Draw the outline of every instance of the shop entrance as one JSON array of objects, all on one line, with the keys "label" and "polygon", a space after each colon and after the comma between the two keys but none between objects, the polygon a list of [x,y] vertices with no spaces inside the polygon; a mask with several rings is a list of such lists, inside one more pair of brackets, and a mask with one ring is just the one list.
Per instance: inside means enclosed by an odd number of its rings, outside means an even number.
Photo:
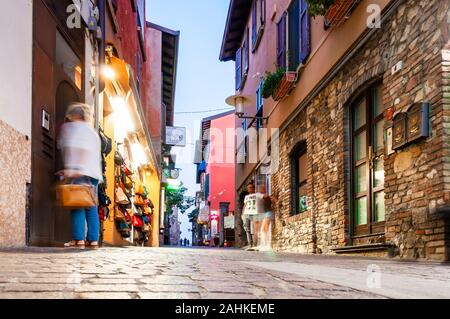
[{"label": "shop entrance", "polygon": [[[56,93],[56,101],[55,124],[56,131],[58,137],[62,126],[64,123],[65,114],[70,103],[75,102],[79,102],[78,96],[74,88],[67,82],[63,81],[58,87]],[[59,206],[55,206],[54,240],[57,242],[66,242],[70,240],[71,228],[70,212],[62,210]],[[57,172],[64,169],[62,151],[55,146],[55,154],[54,171]],[[55,182],[59,181],[56,177]]]},{"label": "shop entrance", "polygon": [[32,135],[32,168],[31,211],[29,223],[30,235],[28,242],[33,246],[60,246],[70,239],[70,215],[66,212],[60,211],[56,204],[55,182],[59,180],[55,173],[62,168],[62,157],[57,147],[57,141],[66,110],[70,102],[81,101],[84,95],[83,74],[84,63],[82,59],[85,44],[84,33],[77,29],[67,30],[64,24],[66,19],[64,7],[68,2],[64,1],[33,1],[33,17],[34,21],[33,40]]}]

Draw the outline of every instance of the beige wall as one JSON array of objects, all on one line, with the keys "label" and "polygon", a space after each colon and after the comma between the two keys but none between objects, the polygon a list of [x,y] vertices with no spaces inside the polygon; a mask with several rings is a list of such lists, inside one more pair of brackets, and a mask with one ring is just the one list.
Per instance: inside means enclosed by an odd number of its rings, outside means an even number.
[{"label": "beige wall", "polygon": [[32,0],[22,0],[18,1],[3,1],[0,13],[0,38],[2,42],[2,48],[0,52],[0,160],[1,167],[0,174],[0,247],[21,247],[25,245],[25,225],[27,198],[27,185],[31,180],[31,135],[32,79]]},{"label": "beige wall", "polygon": [[32,0],[21,0],[19,1],[3,1],[0,13],[0,38],[2,43],[0,53],[0,120],[2,120],[23,134],[31,136],[31,110],[32,86]]}]

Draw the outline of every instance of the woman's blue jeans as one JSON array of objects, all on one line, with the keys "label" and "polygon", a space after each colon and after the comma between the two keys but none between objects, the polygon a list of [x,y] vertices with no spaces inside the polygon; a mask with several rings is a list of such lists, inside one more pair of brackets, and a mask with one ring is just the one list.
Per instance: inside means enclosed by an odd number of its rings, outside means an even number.
[{"label": "woman's blue jeans", "polygon": [[[72,227],[72,240],[81,241],[86,240],[92,242],[97,242],[99,239],[100,225],[98,213],[98,207],[94,205],[94,207],[82,209],[75,209],[71,211]],[[80,177],[73,182],[76,184],[92,184],[95,188],[98,194],[98,180],[88,177]],[[88,230],[86,239],[86,222]]]}]

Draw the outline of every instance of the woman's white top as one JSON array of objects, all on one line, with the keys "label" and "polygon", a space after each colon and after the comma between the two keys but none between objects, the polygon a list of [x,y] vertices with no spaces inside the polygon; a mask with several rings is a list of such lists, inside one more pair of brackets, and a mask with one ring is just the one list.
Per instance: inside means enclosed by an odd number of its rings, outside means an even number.
[{"label": "woman's white top", "polygon": [[[60,140],[60,146],[63,151],[64,157],[64,165],[66,169],[74,169],[78,170],[80,174],[99,180],[100,182],[103,181],[101,164],[101,143],[99,135],[88,122],[68,122],[63,125]],[[70,152],[71,156],[64,152],[65,149],[74,149]],[[85,152],[77,152],[77,149],[83,151]],[[81,158],[81,154],[84,154],[83,158]]]}]

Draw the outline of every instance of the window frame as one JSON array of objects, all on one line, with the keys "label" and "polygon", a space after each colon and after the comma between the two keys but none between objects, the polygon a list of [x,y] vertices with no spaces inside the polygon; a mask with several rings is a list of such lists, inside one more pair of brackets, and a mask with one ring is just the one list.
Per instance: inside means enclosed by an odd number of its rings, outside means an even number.
[{"label": "window frame", "polygon": [[255,52],[259,46],[260,41],[261,43],[262,36],[264,32],[266,19],[266,0],[253,0],[252,7],[251,21],[252,23],[252,40],[251,38],[252,46],[252,53],[256,53]]},{"label": "window frame", "polygon": [[308,171],[306,171],[306,179],[300,183],[300,158],[306,155],[307,162],[308,164],[308,151],[306,141],[302,141],[297,144],[294,148],[290,155],[291,181],[290,216],[294,216],[306,213],[309,209],[304,211],[300,211],[300,188],[308,185]]},{"label": "window frame", "polygon": [[[260,80],[258,87],[256,91],[256,117],[260,117],[262,118],[264,115],[264,100],[262,96],[262,91],[264,83],[263,80]],[[256,119],[256,129],[258,130],[262,128],[263,128],[263,121],[262,119]]]}]

